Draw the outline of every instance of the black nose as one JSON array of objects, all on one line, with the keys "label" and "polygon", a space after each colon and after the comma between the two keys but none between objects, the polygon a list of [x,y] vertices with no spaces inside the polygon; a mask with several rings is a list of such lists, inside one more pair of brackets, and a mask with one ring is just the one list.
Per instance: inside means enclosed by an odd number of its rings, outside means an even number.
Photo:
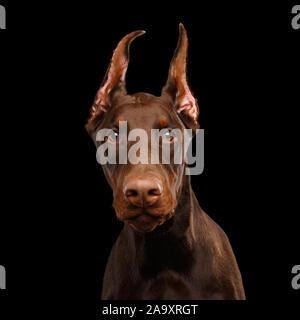
[{"label": "black nose", "polygon": [[151,206],[156,203],[159,199],[162,193],[162,185],[160,181],[151,179],[138,179],[129,181],[125,184],[124,191],[125,196],[131,204],[140,207],[146,207]]}]

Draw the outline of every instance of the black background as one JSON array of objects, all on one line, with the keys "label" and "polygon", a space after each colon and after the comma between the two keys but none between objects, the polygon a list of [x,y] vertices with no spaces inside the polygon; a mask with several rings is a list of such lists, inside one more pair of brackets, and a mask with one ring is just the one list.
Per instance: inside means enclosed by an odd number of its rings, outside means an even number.
[{"label": "black background", "polygon": [[179,21],[184,24],[190,38],[188,76],[190,85],[200,105],[200,126],[205,130],[205,168],[202,175],[192,177],[192,183],[201,207],[227,232],[240,268],[248,301],[244,307],[248,309],[264,306],[275,309],[279,307],[274,301],[296,302],[300,293],[291,288],[291,269],[299,260],[297,210],[293,202],[298,195],[292,183],[297,181],[297,171],[292,169],[296,154],[294,140],[297,134],[296,106],[299,101],[299,49],[300,31],[292,30],[290,23],[292,3],[279,9],[274,6],[222,2],[169,4],[165,6],[145,3],[135,5],[126,3],[69,4],[49,3],[12,5],[1,1],[7,11],[7,30],[1,30],[0,38],[1,70],[1,134],[2,138],[1,169],[2,192],[0,264],[7,266],[7,291],[0,294],[14,303],[14,298],[30,298],[33,307],[37,305],[37,296],[43,302],[63,306],[66,313],[75,310],[93,319],[99,302],[104,268],[113,243],[122,227],[116,219],[112,206],[112,194],[96,161],[96,150],[84,127],[92,101],[105,73],[115,46],[126,33],[143,28],[147,33],[135,41],[131,48],[131,59],[127,75],[127,88],[129,93],[143,91],[158,95],[166,80],[169,64],[177,42]]}]

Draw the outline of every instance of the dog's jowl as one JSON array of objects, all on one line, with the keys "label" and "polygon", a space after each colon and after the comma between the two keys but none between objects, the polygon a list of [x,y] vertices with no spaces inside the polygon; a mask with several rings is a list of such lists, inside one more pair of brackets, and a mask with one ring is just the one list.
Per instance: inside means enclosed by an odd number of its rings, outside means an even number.
[{"label": "dog's jowl", "polygon": [[[228,238],[223,231],[200,207],[191,186],[190,175],[185,174],[186,161],[166,163],[162,161],[154,164],[150,162],[137,164],[107,163],[102,166],[107,180],[112,189],[114,198],[113,203],[117,218],[125,224],[111,252],[104,277],[102,299],[245,299],[244,291],[240,272]],[[146,93],[126,94],[125,77],[129,59],[129,44],[145,31],[136,31],[127,35],[119,42],[101,86],[96,96],[86,128],[97,148],[103,143],[113,144],[119,153],[122,147],[119,123],[126,120],[128,131],[139,128],[144,129],[150,137],[151,129],[168,129],[159,141],[159,149],[165,144],[169,145],[171,156],[174,151],[174,139],[167,131],[191,129],[194,134],[199,127],[198,121],[199,107],[187,83],[186,67],[188,40],[185,28],[180,23],[178,44],[170,65],[168,77],[159,97]],[[103,128],[112,129],[104,141],[96,141],[97,132]],[[131,141],[125,147],[130,148]]]}]

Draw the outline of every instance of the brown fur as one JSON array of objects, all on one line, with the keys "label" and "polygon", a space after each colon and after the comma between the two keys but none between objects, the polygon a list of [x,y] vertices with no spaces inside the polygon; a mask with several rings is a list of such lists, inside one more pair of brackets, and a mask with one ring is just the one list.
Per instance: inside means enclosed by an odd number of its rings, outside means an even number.
[{"label": "brown fur", "polygon": [[[190,177],[185,175],[185,163],[179,164],[109,164],[103,166],[104,173],[114,193],[113,205],[118,219],[126,223],[111,252],[105,274],[102,295],[102,299],[245,299],[241,275],[228,239],[222,229],[206,215],[200,207],[191,187]],[[102,143],[95,140],[97,130],[104,128],[114,128],[123,118],[127,121],[128,129],[143,128],[149,134],[151,129],[160,127],[177,128],[181,130],[191,128],[194,132],[199,126],[197,119],[199,112],[198,105],[188,86],[186,76],[187,36],[184,28],[181,24],[178,44],[170,67],[169,76],[160,98],[146,93],[127,94],[124,79],[129,57],[129,44],[137,36],[144,32],[139,31],[131,33],[122,39],[115,51],[109,68],[96,97],[86,128],[97,147]],[[123,190],[127,182],[142,179],[159,180],[163,189],[154,204],[137,206],[130,202]],[[171,153],[175,151],[171,142]],[[113,142],[119,147],[119,140]]]}]

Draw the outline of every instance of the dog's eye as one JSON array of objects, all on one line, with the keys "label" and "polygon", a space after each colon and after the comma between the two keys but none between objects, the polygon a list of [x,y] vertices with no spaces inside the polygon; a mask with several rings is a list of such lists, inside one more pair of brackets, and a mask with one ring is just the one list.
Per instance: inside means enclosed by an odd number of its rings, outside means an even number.
[{"label": "dog's eye", "polygon": [[163,140],[166,142],[171,142],[175,139],[174,138],[172,135],[170,130],[166,131],[163,135]]},{"label": "dog's eye", "polygon": [[108,137],[109,140],[113,142],[116,142],[118,140],[119,134],[117,131],[115,131],[111,132],[111,133]]}]

